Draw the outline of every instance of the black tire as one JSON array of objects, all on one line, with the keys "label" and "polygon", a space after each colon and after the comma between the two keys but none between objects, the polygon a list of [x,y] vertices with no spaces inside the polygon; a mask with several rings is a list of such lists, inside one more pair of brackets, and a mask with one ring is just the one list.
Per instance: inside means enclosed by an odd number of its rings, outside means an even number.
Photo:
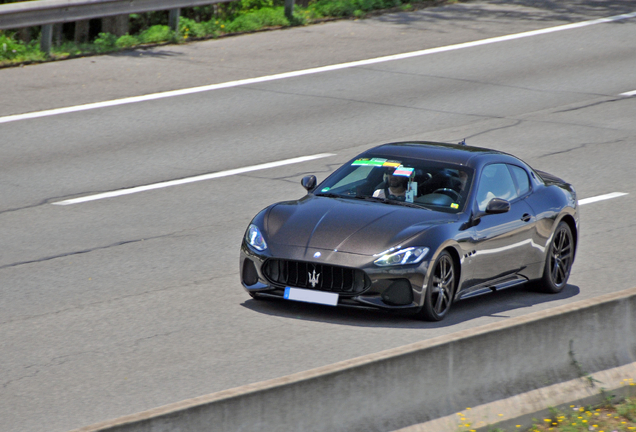
[{"label": "black tire", "polygon": [[440,321],[445,317],[450,309],[457,281],[457,275],[453,258],[447,251],[443,251],[434,262],[430,279],[427,285],[424,304],[419,313],[419,317],[428,321]]},{"label": "black tire", "polygon": [[556,229],[546,255],[546,262],[542,278],[539,282],[539,288],[543,291],[549,293],[560,293],[566,285],[570,274],[574,258],[574,242],[572,233],[568,224],[564,222],[560,222]]}]

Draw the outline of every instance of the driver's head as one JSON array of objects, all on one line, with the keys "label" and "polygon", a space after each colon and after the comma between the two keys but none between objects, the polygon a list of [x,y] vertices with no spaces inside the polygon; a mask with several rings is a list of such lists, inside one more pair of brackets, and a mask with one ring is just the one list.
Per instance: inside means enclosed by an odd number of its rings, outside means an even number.
[{"label": "driver's head", "polygon": [[388,177],[387,182],[389,186],[390,187],[395,189],[400,188],[406,189],[408,185],[408,177],[402,176],[397,175],[399,176],[389,174],[387,177]]}]

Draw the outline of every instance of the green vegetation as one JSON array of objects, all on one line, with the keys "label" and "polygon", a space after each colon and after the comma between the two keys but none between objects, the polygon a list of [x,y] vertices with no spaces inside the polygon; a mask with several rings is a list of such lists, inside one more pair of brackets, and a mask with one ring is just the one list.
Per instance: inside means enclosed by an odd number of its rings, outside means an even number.
[{"label": "green vegetation", "polygon": [[586,432],[590,431],[601,432],[626,432],[636,430],[636,401],[631,399],[627,399],[618,405],[607,405],[597,408],[571,406],[569,411],[561,412],[553,409],[551,417],[538,422],[527,431],[534,432],[545,432],[549,431],[560,432]]},{"label": "green vegetation", "polygon": [[8,63],[17,63],[27,61],[41,61],[46,59],[46,55],[39,50],[39,45],[37,41],[32,41],[28,43],[20,43],[10,36],[0,33],[0,64],[7,62]]},{"label": "green vegetation", "polygon": [[[494,428],[488,430],[490,432],[602,432],[623,432],[636,431],[636,397],[628,398],[619,403],[611,403],[611,397],[607,397],[602,405],[594,407],[588,407],[572,405],[564,410],[550,409],[550,414],[548,418],[534,419],[534,424],[529,428],[523,428],[521,424],[509,429]],[[458,432],[475,432],[477,421],[471,418],[471,408],[467,409],[457,414],[458,418]],[[624,379],[624,385],[632,386],[636,385],[632,379]],[[605,395],[605,391],[601,390],[601,394]],[[503,413],[498,415],[503,417]]]},{"label": "green vegetation", "polygon": [[[284,0],[238,0],[234,2],[182,9],[178,32],[172,31],[168,26],[168,11],[162,11],[130,15],[128,22],[129,33],[118,37],[110,33],[100,32],[92,37],[90,42],[82,43],[73,42],[74,23],[66,24],[48,56],[39,50],[40,27],[31,27],[27,32],[7,31],[0,31],[0,66],[4,66],[66,58],[96,53],[101,54],[144,45],[163,43],[180,43],[195,39],[214,38],[235,33],[251,32],[269,28],[275,28],[310,24],[321,20],[343,18],[362,18],[375,11],[388,9],[398,11],[412,10],[434,4],[440,4],[440,0],[310,0],[307,6],[296,5],[292,22],[284,16]],[[0,3],[8,3],[16,0],[0,0]]]}]

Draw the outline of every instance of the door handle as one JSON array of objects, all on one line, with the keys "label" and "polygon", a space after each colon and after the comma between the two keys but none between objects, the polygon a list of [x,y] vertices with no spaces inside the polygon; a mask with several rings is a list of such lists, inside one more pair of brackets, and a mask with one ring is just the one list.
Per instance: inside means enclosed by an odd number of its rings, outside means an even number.
[{"label": "door handle", "polygon": [[524,214],[521,218],[521,220],[525,222],[529,222],[531,219],[532,218],[531,215],[526,213],[527,214]]}]

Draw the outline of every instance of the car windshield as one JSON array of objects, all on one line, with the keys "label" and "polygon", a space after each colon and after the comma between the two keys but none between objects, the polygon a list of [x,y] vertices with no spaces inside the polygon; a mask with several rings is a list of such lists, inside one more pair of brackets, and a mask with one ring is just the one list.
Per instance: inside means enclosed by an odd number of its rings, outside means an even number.
[{"label": "car windshield", "polygon": [[467,167],[433,161],[403,158],[365,156],[364,158],[356,158],[336,171],[317,187],[314,193],[320,196],[338,197],[370,200],[392,204],[415,206],[451,213],[463,211],[473,176],[473,170]]}]

